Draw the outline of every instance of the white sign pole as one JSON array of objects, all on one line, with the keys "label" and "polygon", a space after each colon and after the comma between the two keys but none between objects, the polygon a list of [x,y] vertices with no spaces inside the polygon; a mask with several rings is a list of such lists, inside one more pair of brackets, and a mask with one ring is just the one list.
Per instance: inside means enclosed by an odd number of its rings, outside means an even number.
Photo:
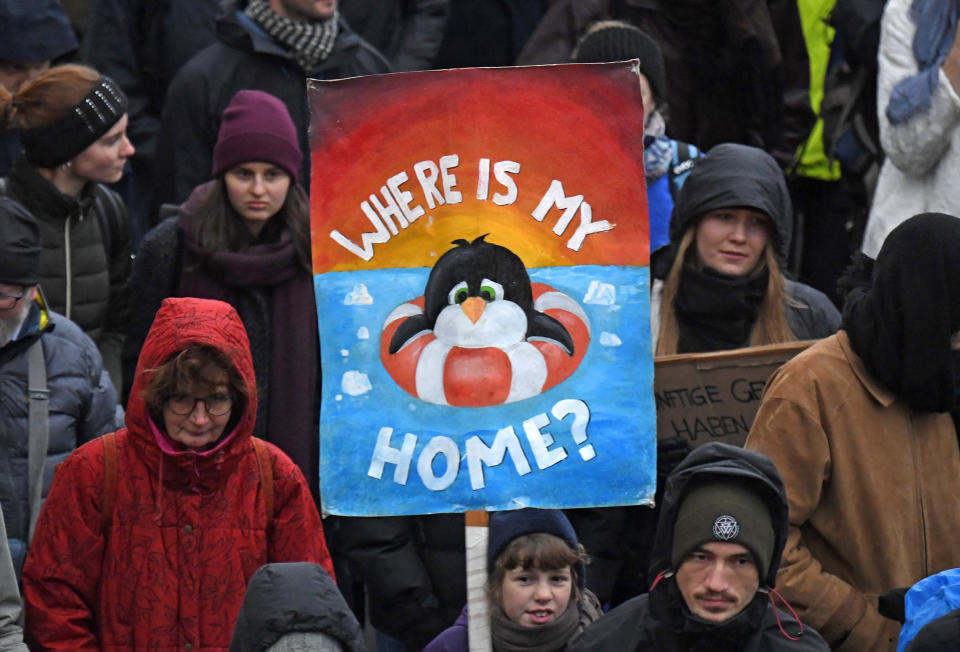
[{"label": "white sign pole", "polygon": [[492,652],[490,629],[489,607],[486,594],[488,534],[489,515],[484,511],[467,511],[465,515],[465,528],[468,620],[469,652]]}]

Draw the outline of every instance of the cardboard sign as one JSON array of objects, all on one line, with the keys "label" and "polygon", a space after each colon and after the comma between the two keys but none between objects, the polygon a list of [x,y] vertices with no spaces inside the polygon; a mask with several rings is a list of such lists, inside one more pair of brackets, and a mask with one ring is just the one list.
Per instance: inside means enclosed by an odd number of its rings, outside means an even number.
[{"label": "cardboard sign", "polygon": [[805,341],[716,352],[655,357],[655,398],[657,413],[657,439],[679,438],[693,447],[713,441],[742,445],[745,441],[759,406],[762,392],[771,374],[784,363],[811,345],[812,341]]},{"label": "cardboard sign", "polygon": [[380,515],[627,504],[649,501],[654,487],[655,431],[649,325],[648,223],[643,171],[641,98],[635,65],[613,64],[435,71],[309,83],[312,149],[311,213],[315,283],[322,353],[321,480],[324,509],[338,515]]}]

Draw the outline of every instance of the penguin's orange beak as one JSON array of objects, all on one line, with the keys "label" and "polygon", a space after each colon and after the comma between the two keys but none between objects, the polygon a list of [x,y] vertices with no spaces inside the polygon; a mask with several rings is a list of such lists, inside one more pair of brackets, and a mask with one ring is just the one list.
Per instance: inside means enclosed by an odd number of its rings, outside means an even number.
[{"label": "penguin's orange beak", "polygon": [[472,323],[476,323],[485,309],[486,303],[481,297],[469,297],[460,305],[463,311],[471,321]]}]

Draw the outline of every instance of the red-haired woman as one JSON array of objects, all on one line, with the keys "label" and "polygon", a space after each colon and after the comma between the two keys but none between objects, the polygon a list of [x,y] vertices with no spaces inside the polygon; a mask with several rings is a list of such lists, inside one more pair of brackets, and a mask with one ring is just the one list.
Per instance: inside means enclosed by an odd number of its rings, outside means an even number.
[{"label": "red-haired woman", "polygon": [[43,250],[41,258],[40,283],[49,307],[73,320],[96,342],[115,388],[122,388],[120,356],[128,312],[127,302],[131,255],[127,211],[118,195],[103,185],[121,180],[127,158],[135,152],[127,137],[127,98],[115,83],[89,67],[63,64],[42,72],[11,94],[0,85],[0,129],[18,128],[24,151],[4,180],[0,180],[0,195],[9,195],[29,210],[40,224]]}]

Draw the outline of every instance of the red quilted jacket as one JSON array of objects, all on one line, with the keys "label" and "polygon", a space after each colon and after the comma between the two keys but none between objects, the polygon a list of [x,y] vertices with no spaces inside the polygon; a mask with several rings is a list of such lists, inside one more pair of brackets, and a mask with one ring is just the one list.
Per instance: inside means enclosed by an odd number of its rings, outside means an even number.
[{"label": "red quilted jacket", "polygon": [[[101,532],[101,505],[104,494],[104,446],[99,439],[82,446],[60,465],[36,528],[23,574],[29,643],[32,650],[227,650],[248,580],[259,567],[268,562],[314,561],[333,574],[320,519],[302,473],[281,450],[268,444],[273,467],[274,515],[269,529],[255,450],[251,439],[256,410],[256,387],[246,332],[234,309],[224,302],[174,297],[163,302],[141,352],[126,416],[127,427],[116,435],[118,464],[116,499],[109,528]],[[235,429],[209,451],[197,453],[159,445],[164,435],[154,427],[140,394],[144,387],[144,370],[159,366],[177,352],[191,345],[211,345],[225,352],[235,364],[249,391],[247,406]]]}]

